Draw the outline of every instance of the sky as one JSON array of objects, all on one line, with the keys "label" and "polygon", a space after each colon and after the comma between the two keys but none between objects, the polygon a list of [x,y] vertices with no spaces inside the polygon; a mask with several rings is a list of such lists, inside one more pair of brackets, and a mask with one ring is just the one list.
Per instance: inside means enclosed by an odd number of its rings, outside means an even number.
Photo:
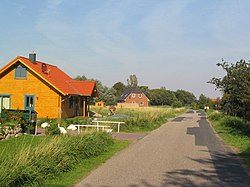
[{"label": "sky", "polygon": [[204,94],[208,97],[220,97],[221,93],[215,90],[215,86],[207,83],[212,77],[223,77],[225,72],[215,65],[223,59],[228,62],[233,63],[241,59],[250,60],[250,0],[209,0],[205,1],[199,0],[38,0],[0,0],[0,68],[18,56],[28,57],[29,52],[36,51],[38,60],[55,65],[74,78],[78,75],[84,75],[88,78],[98,79],[109,88],[119,81],[125,83],[130,74],[136,74],[140,86],[147,86],[151,89],[163,87],[170,90],[184,89],[197,95]]}]

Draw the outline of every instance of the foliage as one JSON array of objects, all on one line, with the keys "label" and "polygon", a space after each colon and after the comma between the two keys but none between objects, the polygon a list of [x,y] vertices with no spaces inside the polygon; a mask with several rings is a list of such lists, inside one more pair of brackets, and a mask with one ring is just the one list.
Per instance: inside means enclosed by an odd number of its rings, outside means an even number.
[{"label": "foliage", "polygon": [[193,93],[183,90],[177,90],[175,93],[175,95],[178,100],[179,101],[184,105],[189,105],[193,102],[196,101],[196,98]]},{"label": "foliage", "polygon": [[1,114],[0,127],[0,139],[5,138],[8,134],[12,135],[16,135],[13,133],[17,133],[17,130],[19,133],[19,131],[23,133],[28,131],[29,127],[29,123],[27,119],[26,120],[26,115],[22,112],[24,111],[15,110],[11,111],[7,110],[3,110]]},{"label": "foliage", "polygon": [[228,116],[220,112],[214,112],[209,116],[209,120],[210,119],[214,121],[220,121],[220,123],[222,126],[229,127],[238,133],[242,134],[247,135],[250,137],[250,122],[238,117],[230,116]]},{"label": "foliage", "polygon": [[113,88],[108,88],[107,86],[103,86],[101,82],[98,80],[96,80],[97,89],[99,94],[99,97],[94,99],[96,101],[94,102],[102,101],[106,103],[106,105],[114,105],[116,102],[116,98],[115,93],[116,95],[116,90]]},{"label": "foliage", "polygon": [[115,95],[117,98],[121,96],[124,91],[125,91],[127,87],[121,82],[118,82],[114,84],[113,87],[116,91]]},{"label": "foliage", "polygon": [[[0,175],[1,186],[5,187],[10,186],[43,186],[46,179],[53,178],[57,176],[63,172],[70,171],[74,166],[78,164],[79,160],[97,156],[104,152],[108,150],[109,146],[113,144],[113,140],[108,134],[104,133],[98,133],[81,136],[59,136],[55,137],[48,142],[40,144],[33,148],[29,146],[25,145],[17,152],[10,157],[0,157],[0,166],[1,170]],[[1,153],[5,155],[5,152]]]},{"label": "foliage", "polygon": [[148,94],[149,96],[150,104],[153,105],[167,105],[171,106],[176,100],[177,102],[177,99],[175,95],[172,91],[164,89],[165,88],[160,88],[162,89],[154,89],[150,90]]},{"label": "foliage", "polygon": [[213,108],[213,104],[211,100],[203,94],[202,93],[199,97],[199,99],[197,105],[198,103],[198,108],[200,109],[204,109],[205,106],[210,106],[208,107]]},{"label": "foliage", "polygon": [[172,107],[175,108],[179,108],[183,106],[182,102],[180,101],[176,101],[172,103]]},{"label": "foliage", "polygon": [[82,75],[78,75],[73,79],[82,81],[87,80],[86,76],[84,75],[80,76]]},{"label": "foliage", "polygon": [[137,87],[138,85],[138,80],[136,75],[134,74],[132,75],[130,75],[128,80],[127,78],[127,83],[128,85],[126,86],[131,87]]},{"label": "foliage", "polygon": [[222,107],[224,111],[228,114],[232,116],[236,116],[243,117],[246,119],[250,120],[250,63],[249,63],[244,60],[240,60],[234,64],[230,64],[226,62],[222,61],[222,63],[218,63],[217,65],[226,71],[226,75],[222,78],[213,78],[208,82],[215,85],[217,89],[221,90],[223,92]]}]

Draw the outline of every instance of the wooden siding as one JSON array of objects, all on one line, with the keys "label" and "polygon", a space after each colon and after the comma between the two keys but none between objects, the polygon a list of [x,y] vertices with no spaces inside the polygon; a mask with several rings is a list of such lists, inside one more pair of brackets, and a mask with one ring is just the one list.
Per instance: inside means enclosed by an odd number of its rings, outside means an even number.
[{"label": "wooden siding", "polygon": [[11,109],[19,109],[24,110],[24,96],[28,94],[34,95],[34,105],[35,109],[34,110],[38,112],[38,118],[46,118],[44,117],[52,118],[56,118],[60,117],[60,100],[61,95],[58,93],[50,86],[44,81],[38,78],[35,74],[28,70],[27,75],[27,79],[14,79],[14,67],[11,67],[7,73],[0,78],[0,94],[11,94]]},{"label": "wooden siding", "polygon": [[[80,96],[65,96],[67,97],[63,97],[62,104],[62,111],[61,116],[62,118],[69,117],[79,116],[83,116],[83,103],[80,102],[84,102],[82,101]],[[70,106],[70,99],[73,98],[73,103],[71,108]]]}]

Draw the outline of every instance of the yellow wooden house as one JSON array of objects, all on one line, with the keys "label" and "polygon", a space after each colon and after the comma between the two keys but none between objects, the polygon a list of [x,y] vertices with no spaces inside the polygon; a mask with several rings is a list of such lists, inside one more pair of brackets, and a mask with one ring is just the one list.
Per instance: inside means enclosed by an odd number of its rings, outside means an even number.
[{"label": "yellow wooden house", "polygon": [[80,116],[88,116],[89,112],[89,98],[97,96],[96,81],[78,81],[73,79],[57,67],[46,63],[37,61],[35,53],[31,53],[28,58],[19,56],[5,66],[0,71],[0,113],[3,109],[26,110],[37,111],[37,118],[62,118]]}]

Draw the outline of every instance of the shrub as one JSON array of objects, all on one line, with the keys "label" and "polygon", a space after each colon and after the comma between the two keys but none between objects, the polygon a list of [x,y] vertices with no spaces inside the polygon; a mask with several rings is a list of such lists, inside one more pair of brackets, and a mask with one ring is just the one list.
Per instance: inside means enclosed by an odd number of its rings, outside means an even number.
[{"label": "shrub", "polygon": [[222,126],[229,127],[235,130],[239,133],[247,135],[250,135],[250,122],[241,118],[238,117],[228,116],[220,112],[213,112],[209,117],[210,120],[215,121],[220,121],[220,123]]}]

